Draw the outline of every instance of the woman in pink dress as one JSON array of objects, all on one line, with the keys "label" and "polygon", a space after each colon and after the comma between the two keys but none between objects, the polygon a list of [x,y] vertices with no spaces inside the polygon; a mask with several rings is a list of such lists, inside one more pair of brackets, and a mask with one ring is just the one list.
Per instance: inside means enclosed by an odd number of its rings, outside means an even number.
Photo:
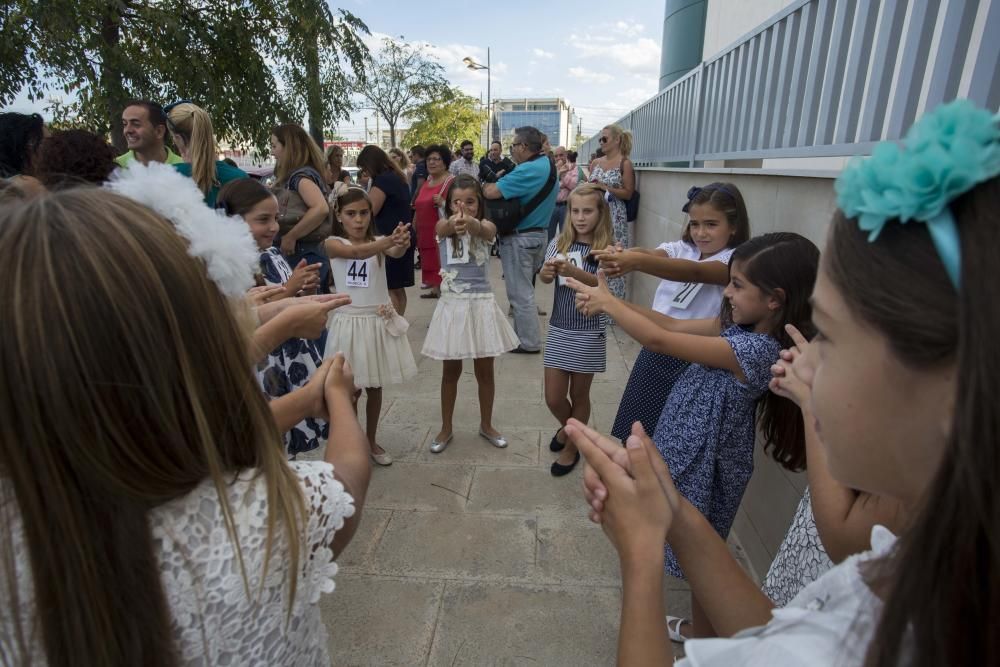
[{"label": "woman in pink dress", "polygon": [[439,217],[438,207],[444,204],[444,194],[451,179],[448,170],[452,157],[450,149],[442,145],[433,145],[427,148],[426,159],[428,177],[419,190],[414,201],[414,220],[417,233],[417,244],[420,251],[421,261],[422,284],[430,289],[428,293],[421,294],[421,298],[439,298],[441,280],[440,271],[441,267],[435,230]]}]

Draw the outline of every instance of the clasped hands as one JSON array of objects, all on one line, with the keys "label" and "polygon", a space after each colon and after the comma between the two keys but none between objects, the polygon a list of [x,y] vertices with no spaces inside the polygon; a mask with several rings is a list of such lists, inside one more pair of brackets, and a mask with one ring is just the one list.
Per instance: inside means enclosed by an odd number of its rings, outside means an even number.
[{"label": "clasped hands", "polygon": [[589,286],[571,277],[566,279],[566,285],[576,292],[575,303],[576,309],[586,316],[591,316],[607,312],[608,307],[617,299],[609,290],[603,270],[597,272],[598,285],[594,287]]},{"label": "clasped hands", "polygon": [[653,554],[662,554],[663,545],[682,508],[683,501],[672,480],[668,467],[639,422],[634,423],[624,448],[617,442],[574,419],[569,419],[564,431],[585,458],[583,485],[591,521],[600,524],[622,559],[647,559]]},{"label": "clasped hands", "polygon": [[591,254],[600,264],[601,269],[608,278],[616,278],[636,270],[639,259],[639,253],[625,249],[620,243],[601,250],[595,250]]},{"label": "clasped hands", "polygon": [[467,233],[477,236],[483,225],[480,220],[469,214],[466,210],[464,203],[460,202],[457,205],[457,211],[448,218],[448,222],[452,225],[455,234],[460,235]]}]

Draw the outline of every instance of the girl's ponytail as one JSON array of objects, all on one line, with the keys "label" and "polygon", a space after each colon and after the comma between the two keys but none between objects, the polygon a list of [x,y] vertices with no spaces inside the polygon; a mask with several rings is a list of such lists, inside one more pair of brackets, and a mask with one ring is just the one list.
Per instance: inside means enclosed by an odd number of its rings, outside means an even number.
[{"label": "girl's ponytail", "polygon": [[192,178],[203,193],[207,194],[212,187],[218,185],[216,174],[216,165],[217,151],[211,119],[205,110],[191,103],[182,103],[172,108],[168,115],[172,127],[180,134],[187,144],[192,167]]}]

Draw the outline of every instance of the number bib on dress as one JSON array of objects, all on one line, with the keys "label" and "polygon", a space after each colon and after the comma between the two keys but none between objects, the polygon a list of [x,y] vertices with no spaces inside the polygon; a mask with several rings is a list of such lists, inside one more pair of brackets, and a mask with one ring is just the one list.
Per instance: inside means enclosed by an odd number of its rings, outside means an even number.
[{"label": "number bib on dress", "polygon": [[446,246],[446,256],[448,265],[464,264],[469,264],[469,248],[471,239],[470,234],[467,233],[462,235],[447,239]]},{"label": "number bib on dress", "polygon": [[349,288],[369,288],[369,278],[373,269],[372,264],[373,257],[366,259],[353,259],[347,260],[348,264],[346,275],[346,282],[345,286]]},{"label": "number bib on dress", "polygon": [[704,283],[684,283],[677,291],[670,303],[672,307],[682,310],[687,309],[691,304],[704,285]]},{"label": "number bib on dress", "polygon": [[[565,254],[565,261],[569,264],[578,269],[582,269],[583,265],[583,259],[581,251],[572,251]],[[566,283],[566,276],[560,275],[558,284],[563,287]]]}]

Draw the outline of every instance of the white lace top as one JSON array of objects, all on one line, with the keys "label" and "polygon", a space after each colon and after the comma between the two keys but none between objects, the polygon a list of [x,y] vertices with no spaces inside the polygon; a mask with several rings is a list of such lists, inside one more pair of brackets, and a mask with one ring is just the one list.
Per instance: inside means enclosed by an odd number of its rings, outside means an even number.
[{"label": "white lace top", "polygon": [[[300,571],[292,615],[286,628],[288,587],[288,545],[278,524],[267,578],[261,590],[267,528],[266,479],[248,469],[227,489],[252,595],[248,599],[236,554],[225,527],[215,488],[208,479],[187,495],[156,508],[150,516],[154,546],[160,551],[161,579],[172,616],[172,632],[180,647],[183,665],[280,665],[287,666],[329,664],[327,637],[317,604],[321,593],[333,592],[337,567],[330,547],[334,534],[354,512],[353,500],[333,474],[333,466],[324,462],[289,462],[298,477],[305,496],[308,520],[300,551]],[[32,597],[30,565],[19,516],[12,527],[22,621],[31,623]],[[12,637],[13,625],[8,604],[0,605],[0,636]],[[30,664],[44,664],[41,646],[36,642]]]}]

